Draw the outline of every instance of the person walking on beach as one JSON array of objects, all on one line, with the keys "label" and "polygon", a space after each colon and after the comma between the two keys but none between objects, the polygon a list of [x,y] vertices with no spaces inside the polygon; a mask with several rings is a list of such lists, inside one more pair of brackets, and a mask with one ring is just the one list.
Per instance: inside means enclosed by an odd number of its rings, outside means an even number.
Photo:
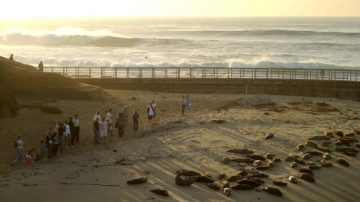
[{"label": "person walking on beach", "polygon": [[104,143],[105,145],[106,141],[106,138],[108,134],[107,135],[108,131],[108,123],[105,118],[106,117],[103,117],[99,124],[101,125],[99,125],[100,127],[100,143]]},{"label": "person walking on beach", "polygon": [[21,164],[25,154],[24,151],[24,143],[21,136],[18,136],[16,142],[15,140],[15,145],[17,156],[15,163],[17,165]]},{"label": "person walking on beach", "polygon": [[115,124],[115,126],[118,130],[119,138],[123,137],[124,133],[124,124],[123,115],[121,112],[118,114],[118,118]]},{"label": "person walking on beach", "polygon": [[132,116],[133,124],[133,130],[136,131],[138,130],[139,121],[138,123],[139,116],[138,111],[137,113],[136,109]]},{"label": "person walking on beach", "polygon": [[38,66],[39,71],[43,72],[44,66],[42,61],[41,60]]},{"label": "person walking on beach", "polygon": [[100,128],[100,124],[99,120],[101,119],[97,118],[94,122],[93,127],[94,125],[94,145],[95,145],[99,144]]},{"label": "person walking on beach", "polygon": [[189,97],[189,95],[187,95],[185,99],[185,106],[186,104],[185,108],[185,112],[189,113],[191,109],[192,103]]},{"label": "person walking on beach", "polygon": [[112,135],[113,125],[112,110],[113,109],[109,109],[107,113],[106,114],[106,120],[108,124],[108,135],[112,136],[110,135]]},{"label": "person walking on beach", "polygon": [[79,144],[79,140],[80,128],[80,122],[79,118],[77,114],[76,113],[73,120],[74,126],[74,141],[73,145],[76,141],[77,144]]},{"label": "person walking on beach", "polygon": [[72,137],[70,126],[67,120],[64,123],[64,137],[65,141],[64,142],[64,146],[71,145],[71,141]]},{"label": "person walking on beach", "polygon": [[186,99],[184,95],[182,95],[181,105],[182,111],[182,115],[186,114],[185,113],[186,103]]},{"label": "person walking on beach", "polygon": [[150,104],[148,105],[146,110],[147,112],[148,121],[148,125],[149,127],[153,124],[153,120],[155,115],[155,110],[152,105],[152,103],[148,103]]}]

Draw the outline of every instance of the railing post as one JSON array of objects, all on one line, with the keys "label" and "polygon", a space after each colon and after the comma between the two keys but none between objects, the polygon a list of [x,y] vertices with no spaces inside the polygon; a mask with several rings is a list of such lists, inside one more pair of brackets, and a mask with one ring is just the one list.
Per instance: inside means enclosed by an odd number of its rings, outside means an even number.
[{"label": "railing post", "polygon": [[101,69],[101,73],[100,78],[104,77],[103,76],[103,68],[101,67],[100,71]]},{"label": "railing post", "polygon": [[88,72],[89,70],[89,78],[93,77],[92,76],[91,72],[91,68],[89,66]]},{"label": "railing post", "polygon": [[177,70],[177,78],[180,79],[181,78],[180,73],[180,68],[177,68],[176,72]]},{"label": "railing post", "polygon": [[127,75],[127,79],[129,79],[129,68],[126,68]]}]

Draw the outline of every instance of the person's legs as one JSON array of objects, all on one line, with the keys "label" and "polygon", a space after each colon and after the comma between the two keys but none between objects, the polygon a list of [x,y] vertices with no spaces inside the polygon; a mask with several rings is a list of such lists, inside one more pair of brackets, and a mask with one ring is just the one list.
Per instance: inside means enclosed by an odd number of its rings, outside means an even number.
[{"label": "person's legs", "polygon": [[182,115],[184,115],[185,111],[185,105],[182,105]]},{"label": "person's legs", "polygon": [[75,135],[76,135],[75,138],[76,143],[80,144],[79,143],[79,139],[80,127],[75,127],[75,132],[76,130]]},{"label": "person's legs", "polygon": [[17,148],[17,162],[16,160],[17,164],[20,164],[22,161],[24,157],[24,149],[22,148]]}]

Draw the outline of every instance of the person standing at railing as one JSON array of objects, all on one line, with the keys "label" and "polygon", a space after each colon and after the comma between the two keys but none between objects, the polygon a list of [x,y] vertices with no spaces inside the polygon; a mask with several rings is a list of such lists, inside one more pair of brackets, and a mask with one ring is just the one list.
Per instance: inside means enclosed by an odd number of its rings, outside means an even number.
[{"label": "person standing at railing", "polygon": [[44,66],[42,61],[41,60],[38,66],[39,71],[43,72],[43,70]]}]

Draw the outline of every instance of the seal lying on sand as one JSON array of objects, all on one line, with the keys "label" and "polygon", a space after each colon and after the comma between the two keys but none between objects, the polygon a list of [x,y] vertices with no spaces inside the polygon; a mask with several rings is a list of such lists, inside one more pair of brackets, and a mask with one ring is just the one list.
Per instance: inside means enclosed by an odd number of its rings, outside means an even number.
[{"label": "seal lying on sand", "polygon": [[233,190],[250,190],[254,189],[254,187],[246,184],[238,184],[231,187]]},{"label": "seal lying on sand", "polygon": [[175,178],[175,184],[179,186],[189,186],[194,183],[195,180],[192,178],[186,177],[180,174],[177,174]]},{"label": "seal lying on sand", "polygon": [[152,192],[156,194],[168,197],[169,195],[168,191],[164,189],[154,189],[149,191]]},{"label": "seal lying on sand", "polygon": [[269,187],[267,186],[262,190],[266,191],[266,192],[276,196],[283,196],[283,193],[278,189],[273,187]]},{"label": "seal lying on sand", "polygon": [[294,184],[297,184],[297,180],[295,176],[289,176],[288,180],[290,180],[288,181]]},{"label": "seal lying on sand", "polygon": [[346,167],[349,167],[350,165],[350,163],[343,159],[337,159],[337,164],[338,162],[341,166],[342,165]]},{"label": "seal lying on sand", "polygon": [[254,152],[250,150],[246,149],[229,149],[231,150],[227,150],[227,152],[239,154],[253,154]]},{"label": "seal lying on sand", "polygon": [[311,182],[315,182],[315,178],[310,174],[306,173],[300,173],[300,178],[306,181]]},{"label": "seal lying on sand", "polygon": [[231,192],[230,188],[225,188],[224,187],[223,192],[224,195],[229,197],[231,194]]},{"label": "seal lying on sand", "polygon": [[147,182],[147,178],[145,177],[137,177],[139,178],[135,178],[127,181],[128,186],[129,185],[140,184]]},{"label": "seal lying on sand", "polygon": [[281,186],[287,186],[287,183],[285,182],[280,181],[276,180],[274,180],[273,183],[274,185]]},{"label": "seal lying on sand", "polygon": [[206,184],[208,188],[209,187],[211,189],[216,190],[220,190],[221,188],[221,186],[219,184],[215,183],[208,183]]},{"label": "seal lying on sand", "polygon": [[180,169],[176,171],[176,174],[181,174],[181,175],[190,177],[195,176],[201,176],[201,174],[195,171],[183,169]]}]

